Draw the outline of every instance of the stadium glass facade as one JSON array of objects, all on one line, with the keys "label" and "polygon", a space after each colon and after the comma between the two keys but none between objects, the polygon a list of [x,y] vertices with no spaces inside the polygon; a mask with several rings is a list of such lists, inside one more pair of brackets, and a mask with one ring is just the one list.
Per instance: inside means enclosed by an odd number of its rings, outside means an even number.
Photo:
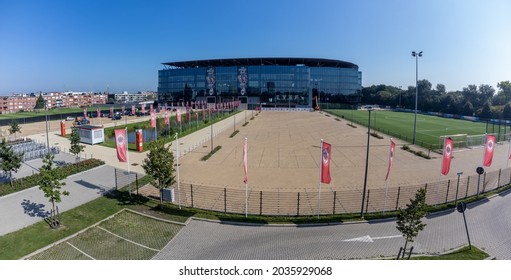
[{"label": "stadium glass facade", "polygon": [[158,99],[160,103],[166,103],[186,101],[200,101],[205,100],[209,103],[221,102],[233,100],[240,100],[242,104],[246,103],[252,108],[260,106],[269,107],[314,108],[317,95],[321,103],[356,103],[360,102],[361,76],[357,65],[347,62],[337,60],[304,58],[246,58],[242,59],[224,59],[162,63],[166,69],[159,70],[158,85]]}]

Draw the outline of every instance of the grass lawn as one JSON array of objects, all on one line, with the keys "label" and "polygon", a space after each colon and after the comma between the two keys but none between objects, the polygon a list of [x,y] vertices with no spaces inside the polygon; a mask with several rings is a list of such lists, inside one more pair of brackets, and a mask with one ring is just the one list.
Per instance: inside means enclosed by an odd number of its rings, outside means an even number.
[{"label": "grass lawn", "polygon": [[[474,135],[481,135],[486,133],[486,123],[475,122],[464,120],[443,118],[435,116],[423,115],[417,115],[416,140],[417,144],[427,148],[437,149],[441,148],[440,136],[461,134]],[[413,113],[386,111],[372,111],[371,116],[371,128],[405,141],[412,142],[413,137],[414,115]],[[325,110],[325,112],[343,118],[347,121],[352,121],[363,126],[367,126],[369,113],[365,110]],[[497,133],[499,128],[498,125],[488,124],[488,133]],[[500,128],[502,133],[509,133],[509,129],[503,125]]]},{"label": "grass lawn", "polygon": [[[217,115],[211,118],[211,121],[206,115],[206,120],[202,122],[202,115],[199,111],[198,123],[196,120],[194,114],[192,114],[192,119],[188,124],[183,120],[182,131],[179,135],[180,138],[185,136],[223,120],[241,111],[230,112],[223,115]],[[114,130],[128,128],[128,133],[132,132],[137,129],[152,129],[150,125],[150,120],[134,123],[132,123],[127,125],[121,124],[114,127],[108,127],[104,129],[105,141],[99,145],[107,147],[114,148],[116,147],[116,143],[114,139]],[[158,139],[163,138],[168,142],[175,140],[174,133],[180,130],[176,122],[176,116],[172,116],[168,118],[171,125],[171,137],[165,136],[159,136]],[[168,128],[164,124],[164,118],[157,118],[157,123],[158,131],[161,132],[163,127]],[[136,150],[136,143],[128,143],[128,149],[132,151]],[[183,118],[187,114],[182,114]]]},{"label": "grass lawn", "polygon": [[450,253],[436,256],[422,256],[409,258],[412,260],[484,260],[490,256],[473,245],[471,249],[467,246],[460,249]]}]

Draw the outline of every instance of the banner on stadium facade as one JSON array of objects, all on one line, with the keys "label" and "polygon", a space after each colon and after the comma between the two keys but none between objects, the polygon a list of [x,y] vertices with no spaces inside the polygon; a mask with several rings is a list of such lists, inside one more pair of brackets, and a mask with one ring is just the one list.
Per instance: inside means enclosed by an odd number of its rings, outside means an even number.
[{"label": "banner on stadium facade", "polygon": [[215,94],[216,79],[215,68],[211,67],[210,66],[207,70],[206,77],[206,82],[208,93],[210,96]]},{"label": "banner on stadium facade", "polygon": [[248,86],[248,71],[246,67],[242,66],[243,67],[238,67],[237,72],[238,90],[238,94],[245,95],[246,95],[246,91]]}]

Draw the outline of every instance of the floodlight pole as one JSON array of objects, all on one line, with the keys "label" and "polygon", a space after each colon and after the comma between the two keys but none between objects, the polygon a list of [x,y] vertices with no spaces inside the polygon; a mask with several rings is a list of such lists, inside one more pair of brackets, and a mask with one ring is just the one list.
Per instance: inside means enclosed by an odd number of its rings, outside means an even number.
[{"label": "floodlight pole", "polygon": [[364,181],[362,202],[360,215],[363,220],[364,216],[364,210],[365,198],[367,183],[368,166],[369,156],[370,133],[370,128],[371,114],[372,108],[369,108],[368,111],[369,116],[368,118],[368,122],[367,141],[367,148],[366,157],[365,170]]},{"label": "floodlight pole", "polygon": [[418,57],[421,57],[422,55],[422,51],[418,52],[413,51],[412,54],[412,56],[416,58],[416,90],[415,101],[414,120],[413,140],[412,144],[416,145],[416,130],[417,114],[418,94]]}]

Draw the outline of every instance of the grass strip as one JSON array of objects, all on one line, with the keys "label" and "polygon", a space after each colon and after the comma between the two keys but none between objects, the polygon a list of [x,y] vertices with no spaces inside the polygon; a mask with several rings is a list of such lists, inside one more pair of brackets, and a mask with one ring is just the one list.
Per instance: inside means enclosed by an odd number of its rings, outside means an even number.
[{"label": "grass strip", "polygon": [[450,253],[432,256],[419,256],[409,258],[412,260],[483,260],[489,257],[487,253],[474,246],[467,246],[460,249]]},{"label": "grass strip", "polygon": [[204,161],[208,160],[211,156],[222,148],[222,146],[216,146],[215,148],[206,155],[201,158],[202,161]]}]

